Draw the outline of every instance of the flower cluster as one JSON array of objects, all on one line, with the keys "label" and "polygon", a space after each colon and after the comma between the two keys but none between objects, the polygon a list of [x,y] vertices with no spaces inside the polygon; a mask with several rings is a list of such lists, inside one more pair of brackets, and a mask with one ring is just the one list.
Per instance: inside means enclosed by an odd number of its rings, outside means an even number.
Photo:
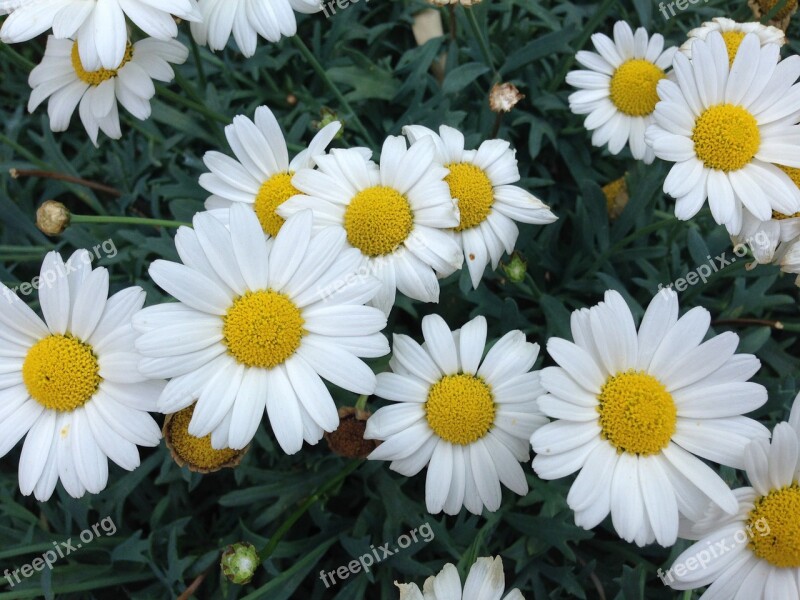
[{"label": "flower cluster", "polygon": [[663,191],[675,200],[675,216],[685,221],[696,215],[707,202],[715,222],[725,226],[736,244],[763,232],[753,250],[757,263],[779,263],[786,272],[800,273],[800,246],[795,245],[800,234],[800,146],[796,143],[800,132],[800,59],[795,55],[781,60],[780,51],[785,42],[784,32],[776,27],[717,18],[689,32],[687,41],[679,48],[663,50],[664,40],[658,33],[650,37],[642,27],[633,32],[625,22],[615,24],[613,40],[598,32],[592,39],[597,52],[580,51],[575,58],[587,69],[570,72],[566,81],[580,90],[570,95],[570,107],[575,114],[587,115],[584,126],[593,132],[592,143],[617,155],[627,144],[633,157],[650,164],[656,157],[673,164],[664,182]]}]

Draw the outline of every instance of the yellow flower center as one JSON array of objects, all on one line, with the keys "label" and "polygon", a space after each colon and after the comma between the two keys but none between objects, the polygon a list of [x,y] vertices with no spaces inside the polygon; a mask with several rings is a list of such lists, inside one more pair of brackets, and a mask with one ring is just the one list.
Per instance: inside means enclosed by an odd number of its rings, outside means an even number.
[{"label": "yellow flower center", "polygon": [[243,452],[227,448],[217,450],[212,447],[210,434],[203,437],[196,437],[189,434],[188,430],[195,406],[194,404],[170,416],[165,436],[177,458],[184,464],[188,465],[190,469],[195,470],[214,471],[226,465]]},{"label": "yellow flower center", "polygon": [[781,165],[775,165],[780,169],[787,174],[794,184],[800,189],[800,168],[794,168]]},{"label": "yellow flower center", "polygon": [[263,230],[273,238],[277,235],[285,220],[276,213],[276,209],[287,200],[293,196],[301,193],[292,184],[293,171],[275,174],[262,184],[255,199],[254,208]]},{"label": "yellow flower center", "polygon": [[[749,545],[755,555],[776,567],[796,569],[800,567],[800,486],[794,485],[772,490],[769,494],[756,500],[753,509],[749,514],[749,531],[754,531]],[[768,530],[761,534],[764,524],[768,525]]]},{"label": "yellow flower center", "polygon": [[650,455],[658,453],[667,446],[676,428],[677,412],[672,396],[656,378],[644,372],[631,369],[610,377],[602,387],[598,399],[599,422],[602,430],[602,437],[615,446],[619,453],[625,452],[642,455]]},{"label": "yellow flower center", "polygon": [[[797,7],[797,0],[786,0],[784,6],[774,14],[772,18],[776,20],[780,20],[790,15]],[[776,7],[782,0],[758,0],[758,3],[764,15],[766,15]]]},{"label": "yellow flower center", "polygon": [[620,112],[630,116],[644,116],[652,113],[659,99],[656,90],[658,82],[665,77],[664,71],[651,62],[641,59],[631,59],[620,65],[613,74],[610,84],[610,99]]},{"label": "yellow flower center", "polygon": [[224,341],[230,352],[240,363],[250,367],[272,368],[284,362],[297,350],[305,333],[302,313],[286,295],[270,290],[262,290],[248,293],[236,299],[223,319],[223,331]]},{"label": "yellow flower center", "polygon": [[739,170],[752,160],[760,147],[760,134],[755,117],[743,107],[728,104],[723,104],[709,107],[698,117],[693,130],[692,137],[695,152],[706,167],[727,172]]},{"label": "yellow flower center", "polygon": [[344,225],[349,243],[366,255],[373,257],[389,254],[397,249],[409,236],[413,227],[413,214],[408,200],[395,189],[385,186],[373,186],[360,192],[351,200],[344,214]]},{"label": "yellow flower center", "polygon": [[720,33],[726,46],[729,59],[729,68],[733,64],[740,45],[745,36],[745,33],[741,31],[725,31]]},{"label": "yellow flower center", "polygon": [[483,437],[493,425],[495,416],[495,406],[490,387],[481,378],[468,374],[447,375],[430,387],[425,405],[426,417],[430,426],[439,437],[453,444],[468,445]]},{"label": "yellow flower center", "polygon": [[31,397],[48,409],[66,412],[72,411],[82,406],[92,398],[102,380],[99,374],[98,360],[90,346],[69,335],[52,335],[40,340],[29,349],[22,368],[23,380]]},{"label": "yellow flower center", "polygon": [[454,230],[461,231],[477,226],[489,216],[494,200],[494,192],[492,183],[484,171],[472,163],[461,162],[463,163],[452,163],[445,166],[451,171],[445,178],[449,186],[452,198],[457,199],[460,213],[460,223]]},{"label": "yellow flower center", "polygon": [[80,58],[77,41],[72,45],[71,57],[72,65],[75,72],[80,79],[89,85],[96,86],[111,78],[116,77],[118,71],[133,58],[133,46],[128,41],[122,61],[116,69],[106,69],[102,68],[95,71],[86,71],[83,66]]}]

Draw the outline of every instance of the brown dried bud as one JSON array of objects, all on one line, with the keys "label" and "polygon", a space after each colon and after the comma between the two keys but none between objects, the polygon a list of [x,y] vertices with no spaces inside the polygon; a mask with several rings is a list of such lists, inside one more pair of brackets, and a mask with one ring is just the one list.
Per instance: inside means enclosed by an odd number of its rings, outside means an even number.
[{"label": "brown dried bud", "polygon": [[[798,9],[798,0],[786,0],[784,6],[776,12],[766,24],[777,27],[785,32],[789,25],[791,18]],[[748,5],[752,11],[756,21],[760,21],[765,17],[779,4],[781,0],[748,0]]]},{"label": "brown dried bud", "polygon": [[64,204],[53,200],[47,200],[37,209],[36,216],[36,225],[41,231],[50,236],[55,236],[60,234],[69,226],[70,220],[70,213]]},{"label": "brown dried bud", "polygon": [[490,94],[489,103],[492,111],[498,113],[511,111],[518,102],[526,97],[519,92],[518,88],[513,83],[502,83],[493,85]]},{"label": "brown dried bud", "polygon": [[324,436],[332,452],[347,458],[366,458],[380,443],[376,440],[368,440],[363,438],[366,427],[366,421],[372,414],[368,411],[353,407],[343,407],[339,409],[340,424],[336,430],[330,433],[326,432]]}]

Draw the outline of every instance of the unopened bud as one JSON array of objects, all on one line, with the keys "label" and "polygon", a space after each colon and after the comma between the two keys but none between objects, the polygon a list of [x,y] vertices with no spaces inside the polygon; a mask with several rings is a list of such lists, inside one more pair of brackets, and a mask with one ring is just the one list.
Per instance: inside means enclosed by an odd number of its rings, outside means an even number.
[{"label": "unopened bud", "polygon": [[514,252],[508,264],[503,263],[502,268],[509,280],[515,283],[519,283],[524,281],[527,270],[527,262],[518,252]]},{"label": "unopened bud", "polygon": [[69,226],[70,220],[70,213],[64,204],[53,200],[47,200],[37,209],[36,216],[36,225],[41,231],[50,236],[55,236],[60,234]]},{"label": "unopened bud", "polygon": [[234,584],[241,585],[245,585],[251,581],[260,563],[260,560],[256,549],[252,544],[245,542],[240,542],[227,546],[223,553],[220,562],[223,575]]}]

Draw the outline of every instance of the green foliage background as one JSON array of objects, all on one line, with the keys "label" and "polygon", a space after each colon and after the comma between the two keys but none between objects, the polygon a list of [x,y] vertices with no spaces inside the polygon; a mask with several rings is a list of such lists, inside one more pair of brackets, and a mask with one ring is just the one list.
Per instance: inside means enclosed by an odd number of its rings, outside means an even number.
[{"label": "green foliage background", "polygon": [[[142,450],[142,466],[131,474],[112,465],[109,487],[99,495],[72,500],[60,487],[47,504],[20,495],[17,484],[19,446],[0,461],[0,570],[18,567],[108,515],[119,528],[13,589],[0,578],[0,600],[28,598],[176,598],[199,574],[208,573],[195,598],[337,599],[397,598],[393,580],[421,582],[451,561],[464,573],[476,556],[503,555],[508,588],[519,587],[527,598],[689,599],[699,594],[671,592],[656,576],[688,544],[640,549],[619,540],[608,523],[589,533],[575,526],[565,500],[571,479],[544,483],[527,468],[531,491],[523,499],[505,491],[501,510],[483,517],[428,515],[424,503],[424,473],[409,480],[390,471],[386,463],[365,463],[293,525],[249,586],[226,586],[219,580],[218,551],[228,543],[246,539],[262,547],[302,502],[343,469],[347,462],[331,454],[324,443],[284,456],[265,423],[240,468],[203,476],[176,467],[164,447]],[[44,38],[0,50],[0,280],[11,286],[35,277],[46,250],[89,248],[111,237],[120,252],[99,262],[111,270],[113,291],[134,284],[147,289],[149,305],[164,297],[147,277],[147,265],[158,257],[177,260],[170,228],[76,223],[58,238],[47,238],[34,225],[36,208],[45,199],[58,199],[78,214],[139,216],[189,221],[207,196],[197,183],[205,150],[228,151],[222,128],[237,114],[251,115],[257,105],[268,104],[276,113],[291,143],[308,142],[325,106],[346,120],[344,137],[334,144],[370,146],[377,152],[384,137],[411,123],[458,126],[473,148],[489,135],[495,121],[486,99],[495,76],[464,9],[444,10],[445,36],[417,48],[411,30],[412,15],[426,6],[420,2],[374,0],[351,6],[326,20],[322,14],[300,18],[299,35],[354,109],[372,140],[360,133],[353,116],[313,70],[292,39],[272,45],[261,42],[255,57],[245,60],[234,48],[215,55],[202,48],[178,69],[176,82],[160,87],[149,122],[123,117],[123,139],[93,148],[76,117],[68,133],[51,134],[45,109],[27,114],[28,72],[44,53]],[[474,9],[475,25],[488,40],[498,77],[515,83],[528,98],[503,119],[499,135],[516,146],[523,184],[552,207],[560,221],[547,227],[522,226],[518,248],[527,260],[529,276],[519,285],[491,272],[474,292],[464,271],[443,282],[440,306],[400,300],[386,330],[419,336],[422,315],[439,311],[454,329],[479,313],[488,317],[492,340],[517,327],[543,346],[550,336],[569,337],[569,312],[598,302],[606,289],[618,289],[640,315],[659,285],[669,283],[725,251],[731,256],[730,239],[706,211],[689,223],[676,221],[660,187],[668,167],[659,161],[650,166],[591,147],[581,119],[569,113],[564,76],[594,30],[608,33],[617,18],[664,34],[672,44],[681,44],[687,30],[717,15],[750,18],[745,2],[703,1],[665,21],[652,0],[607,0],[577,3],[551,0],[486,0]],[[741,336],[739,351],[757,354],[764,365],[755,379],[769,388],[769,401],[755,416],[768,425],[784,418],[796,390],[798,312],[794,279],[766,266],[747,272],[742,258],[681,295],[681,307],[706,306],[715,318],[712,334],[731,329]],[[318,571],[330,571],[428,521],[436,535],[432,542],[414,544],[377,566],[326,590]],[[119,198],[59,180],[8,176],[10,167],[43,169],[101,182],[122,192]],[[620,218],[610,223],[600,186],[626,173],[632,198]],[[431,63],[443,54],[447,72],[441,85],[430,71]],[[742,474],[725,468],[723,475],[734,487],[743,484]],[[354,395],[335,389],[340,406],[354,404]],[[553,363],[543,350],[537,368]],[[781,331],[764,324],[777,319],[784,325]],[[180,39],[189,43],[185,24]]]}]

